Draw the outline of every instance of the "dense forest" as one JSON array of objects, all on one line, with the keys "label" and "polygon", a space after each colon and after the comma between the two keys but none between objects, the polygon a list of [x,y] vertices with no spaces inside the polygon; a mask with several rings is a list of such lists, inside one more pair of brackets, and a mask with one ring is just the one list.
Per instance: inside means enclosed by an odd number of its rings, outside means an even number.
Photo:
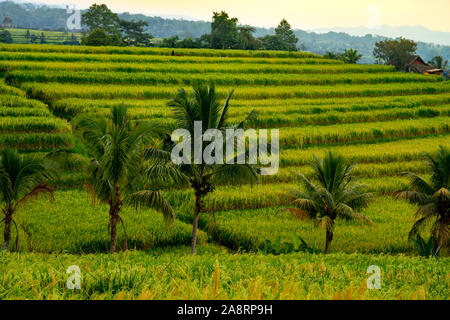
[{"label": "dense forest", "polygon": [[[385,39],[385,37],[369,35],[363,37],[355,36],[351,36],[345,33],[330,32],[321,34],[296,29],[295,34],[299,41],[297,45],[300,49],[320,54],[324,54],[328,51],[338,53],[343,51],[347,48],[352,48],[357,50],[363,56],[359,63],[373,63],[374,61],[372,54],[375,42]],[[17,27],[34,29],[49,30],[59,30],[64,31],[68,15],[64,9],[45,6],[39,6],[31,4],[18,4],[11,1],[0,2],[0,20],[2,21],[7,14]],[[159,17],[153,17],[137,14],[122,13],[118,16],[124,20],[142,20],[148,23],[146,31],[151,33],[155,38],[166,38],[178,35],[180,39],[187,38],[197,38],[211,32],[211,23],[204,21],[191,21],[179,19],[166,19]],[[446,46],[427,43],[419,42],[417,52],[420,55],[427,61],[438,55],[448,59],[450,56],[450,46]],[[255,37],[261,37],[275,33],[275,29],[255,28]]]}]

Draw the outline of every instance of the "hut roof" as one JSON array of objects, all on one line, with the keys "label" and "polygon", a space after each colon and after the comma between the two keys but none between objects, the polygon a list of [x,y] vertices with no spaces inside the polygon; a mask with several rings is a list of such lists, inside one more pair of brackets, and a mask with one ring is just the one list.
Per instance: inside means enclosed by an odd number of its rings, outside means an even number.
[{"label": "hut roof", "polygon": [[10,18],[6,15],[3,21],[3,24],[11,24],[12,22],[11,18]]}]

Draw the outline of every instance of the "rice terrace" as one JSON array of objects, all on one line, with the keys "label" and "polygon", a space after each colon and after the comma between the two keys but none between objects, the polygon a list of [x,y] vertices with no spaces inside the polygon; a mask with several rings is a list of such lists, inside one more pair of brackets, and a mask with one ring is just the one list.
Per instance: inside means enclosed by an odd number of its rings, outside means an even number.
[{"label": "rice terrace", "polygon": [[[399,72],[393,65],[351,63],[304,51],[289,51],[32,44],[0,44],[0,154],[1,208],[0,299],[208,299],[242,300],[303,299],[450,300],[449,218],[450,126],[450,82],[440,75]],[[231,165],[177,164],[170,162],[171,132],[181,127],[190,131],[193,119],[202,120],[205,128],[279,129],[279,171],[272,175],[259,175],[262,165],[236,164]],[[82,276],[80,288],[69,288],[67,267],[76,265]],[[368,286],[371,265],[381,270],[378,288]]]}]

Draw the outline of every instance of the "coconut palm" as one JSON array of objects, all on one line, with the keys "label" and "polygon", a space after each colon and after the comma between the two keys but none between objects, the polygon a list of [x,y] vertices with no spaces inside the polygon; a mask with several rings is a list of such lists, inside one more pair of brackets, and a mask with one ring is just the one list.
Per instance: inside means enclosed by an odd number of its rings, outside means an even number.
[{"label": "coconut palm", "polygon": [[238,28],[239,30],[239,39],[237,47],[240,49],[245,50],[255,50],[262,46],[259,39],[255,38],[253,34],[256,30],[257,29],[251,26],[242,26]]},{"label": "coconut palm", "polygon": [[289,210],[299,214],[306,214],[320,225],[326,228],[325,254],[329,253],[331,243],[333,239],[333,232],[336,218],[340,216],[347,219],[356,218],[364,219],[370,223],[374,223],[364,215],[356,213],[358,210],[366,206],[373,195],[367,192],[365,185],[353,182],[354,178],[352,172],[354,165],[346,161],[344,157],[338,154],[331,152],[327,152],[322,160],[314,156],[310,164],[313,169],[313,180],[318,182],[317,184],[308,179],[302,174],[298,174],[303,191],[295,190],[291,193],[295,199],[292,203],[297,207]]},{"label": "coconut palm", "polygon": [[[195,254],[196,247],[199,217],[202,210],[206,208],[204,202],[210,193],[214,191],[216,184],[237,183],[257,183],[257,169],[253,166],[246,164],[206,164],[203,160],[201,164],[195,164],[194,155],[190,156],[190,164],[183,164],[175,165],[171,160],[171,151],[174,146],[169,137],[166,141],[166,152],[147,151],[152,156],[158,156],[160,161],[154,166],[152,171],[162,172],[180,182],[184,180],[189,183],[195,194],[195,199],[193,219],[193,228],[191,254]],[[207,129],[217,129],[224,132],[227,127],[227,118],[233,91],[229,93],[222,107],[218,102],[214,85],[197,84],[193,88],[193,98],[189,97],[184,89],[179,89],[178,93],[172,98],[168,104],[174,111],[178,129],[185,129],[191,137],[195,136],[194,132],[195,122],[200,120],[202,125],[201,132],[202,138]],[[201,151],[202,155],[207,146],[205,143],[200,142],[202,144]],[[191,149],[194,150],[194,139],[190,139]],[[245,121],[232,128],[242,128]]]},{"label": "coconut palm", "polygon": [[418,218],[411,230],[408,238],[413,239],[420,234],[420,228],[429,222],[432,222],[431,234],[434,244],[433,250],[437,255],[441,248],[449,237],[450,233],[449,227],[450,223],[450,194],[449,190],[450,184],[450,151],[447,147],[440,146],[436,155],[425,154],[424,159],[431,175],[430,182],[426,181],[414,173],[404,173],[410,180],[411,190],[395,192],[397,197],[407,199],[413,203],[421,205],[416,213]]},{"label": "coconut palm", "polygon": [[73,127],[75,132],[87,148],[92,158],[88,170],[87,185],[97,199],[109,206],[110,253],[116,252],[117,244],[117,222],[121,223],[125,233],[124,249],[127,249],[125,226],[119,213],[124,205],[133,206],[137,208],[144,207],[154,209],[162,213],[167,224],[174,220],[174,211],[158,189],[158,186],[152,183],[152,177],[144,179],[146,167],[145,154],[145,148],[158,134],[158,128],[147,122],[136,124],[132,123],[127,116],[127,109],[123,106],[114,106],[108,119],[97,115],[84,114],[74,119]]},{"label": "coconut palm", "polygon": [[52,189],[47,183],[52,176],[52,170],[42,158],[33,157],[29,156],[25,157],[14,150],[2,150],[0,153],[0,201],[3,218],[0,222],[4,222],[4,239],[3,250],[8,252],[11,238],[11,226],[14,225],[16,230],[16,238],[14,248],[18,249],[19,234],[16,222],[14,220],[14,215],[21,204],[30,199],[44,193],[52,194]]},{"label": "coconut palm", "polygon": [[344,51],[341,55],[340,53],[340,57],[345,63],[356,64],[362,57],[362,55],[358,53],[358,51],[354,49],[344,49]]}]

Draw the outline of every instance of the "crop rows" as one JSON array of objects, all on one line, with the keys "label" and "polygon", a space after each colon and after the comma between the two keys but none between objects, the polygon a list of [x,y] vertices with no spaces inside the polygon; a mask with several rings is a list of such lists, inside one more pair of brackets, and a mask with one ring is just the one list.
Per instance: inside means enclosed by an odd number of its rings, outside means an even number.
[{"label": "crop rows", "polygon": [[147,64],[151,63],[164,64],[170,63],[183,64],[206,64],[210,65],[223,64],[234,64],[238,63],[247,64],[262,64],[269,65],[273,64],[302,65],[343,65],[343,61],[318,58],[274,58],[270,59],[262,58],[234,57],[201,57],[189,56],[177,57],[167,56],[125,55],[103,54],[70,54],[34,52],[6,52],[0,50],[0,61],[11,61],[15,62],[20,61],[33,62],[78,62],[82,64],[90,62],[105,63],[120,63]]},{"label": "crop rows", "polygon": [[238,74],[206,73],[192,74],[170,73],[147,73],[109,72],[83,72],[63,71],[59,72],[47,71],[19,71],[10,71],[5,78],[8,83],[34,82],[43,83],[49,82],[82,84],[86,83],[97,84],[120,84],[143,85],[192,85],[199,82],[213,82],[219,85],[229,85],[236,86],[240,85],[255,86],[313,85],[356,84],[402,83],[419,82],[421,83],[442,81],[442,77],[436,76],[432,76],[424,78],[422,75],[414,74],[385,73],[379,74],[311,74],[297,75],[265,74],[262,76],[259,74]]},{"label": "crop rows", "polygon": [[6,62],[0,62],[0,72],[4,72],[20,70],[25,71],[42,71],[61,72],[59,71],[98,72],[157,73],[192,73],[196,74],[205,73],[234,73],[257,74],[313,74],[370,73],[386,73],[396,71],[393,67],[389,66],[375,65],[357,65],[339,64],[333,65],[322,64],[318,65],[292,64],[269,64],[241,63],[224,63],[206,64],[201,61],[197,63],[179,63],[176,61],[163,63],[159,62],[149,63],[138,62],[134,63],[130,63],[122,62],[118,63],[110,62],[57,62],[37,61],[9,60]]},{"label": "crop rows", "polygon": [[[440,83],[404,83],[369,85],[360,85],[356,86],[347,84],[338,86],[294,86],[263,87],[241,87],[234,93],[234,97],[238,99],[271,99],[276,98],[280,99],[293,98],[327,98],[402,95],[428,94],[447,93],[450,89],[450,85],[447,81]],[[25,82],[20,86],[32,97],[46,101],[67,98],[106,99],[166,99],[172,96],[177,89],[177,86],[134,86],[87,84],[82,85],[76,84],[42,83]],[[217,91],[220,98],[224,98],[228,93],[227,88],[218,88]]]},{"label": "crop rows", "polygon": [[15,88],[7,87],[18,91],[19,95],[0,95],[0,149],[9,148],[16,148],[22,150],[50,150],[56,148],[64,148],[73,146],[73,139],[70,127],[66,121],[57,118],[53,116],[46,105],[40,101],[28,99],[23,96],[23,92]]},{"label": "crop rows", "polygon": [[436,118],[409,120],[397,120],[391,121],[333,125],[327,126],[313,126],[290,128],[284,128],[280,133],[280,145],[304,146],[314,144],[328,144],[344,142],[361,141],[368,141],[380,139],[407,137],[421,135],[428,135],[446,133],[450,132],[450,118],[446,117],[436,117]]},{"label": "crop rows", "polygon": [[[131,47],[98,47],[76,46],[44,45],[37,46],[21,45],[0,45],[0,51],[13,52],[63,53],[102,54],[125,55],[155,55],[170,56],[173,50],[169,48],[153,48]],[[198,49],[176,49],[177,53],[183,56],[212,57],[234,57],[269,58],[314,58],[319,59],[323,57],[316,54],[305,52],[262,51],[232,50]]]},{"label": "crop rows", "polygon": [[[331,112],[351,112],[377,110],[384,110],[396,108],[415,108],[424,106],[432,106],[450,103],[450,94],[445,94],[430,95],[379,97],[367,98],[361,101],[359,98],[323,99],[318,100],[306,99],[294,99],[246,100],[233,100],[230,112],[230,116],[245,116],[254,109],[262,115],[271,113],[276,109],[277,113],[290,114],[321,114]],[[167,99],[137,100],[91,100],[75,98],[68,98],[59,100],[52,103],[51,107],[54,112],[64,117],[70,118],[80,113],[87,112],[95,112],[104,113],[114,106],[119,105],[125,105],[133,116],[137,113],[144,118],[154,117],[157,118],[171,116],[171,110],[167,105]]]}]

